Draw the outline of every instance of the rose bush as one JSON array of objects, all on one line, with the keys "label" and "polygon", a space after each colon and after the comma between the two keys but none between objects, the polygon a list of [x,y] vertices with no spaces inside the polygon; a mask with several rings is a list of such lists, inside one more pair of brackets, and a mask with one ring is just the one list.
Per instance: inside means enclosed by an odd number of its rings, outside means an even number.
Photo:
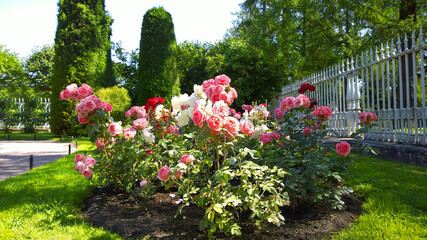
[{"label": "rose bush", "polygon": [[172,186],[182,198],[176,203],[180,205],[178,215],[184,206],[194,204],[205,210],[205,216],[200,227],[207,230],[210,239],[217,230],[239,236],[242,221],[251,222],[258,226],[270,223],[280,225],[285,221],[281,213],[284,205],[297,206],[304,203],[313,203],[324,199],[329,201],[337,208],[343,208],[341,195],[352,191],[343,184],[342,174],[349,163],[350,146],[343,142],[336,146],[337,154],[327,154],[333,150],[323,146],[322,141],[328,133],[327,122],[333,111],[327,106],[316,107],[317,102],[304,95],[305,90],[315,91],[314,87],[305,84],[300,90],[300,96],[284,98],[279,108],[275,109],[275,120],[273,120],[265,104],[243,105],[243,114],[229,107],[237,97],[237,91],[230,86],[231,80],[226,75],[221,75],[205,81],[201,86],[195,85],[192,95],[183,94],[172,98],[170,108],[163,105],[165,99],[157,97],[148,100],[145,106],[134,106],[125,113],[126,119],[122,122],[116,122],[109,115],[111,105],[101,102],[85,85],[80,92],[77,85],[71,85],[61,94],[61,98],[79,100],[76,109],[80,123],[85,124],[88,134],[97,147],[92,156],[76,155],[75,170],[101,184],[110,184],[135,196],[145,198],[162,188],[167,190]]}]

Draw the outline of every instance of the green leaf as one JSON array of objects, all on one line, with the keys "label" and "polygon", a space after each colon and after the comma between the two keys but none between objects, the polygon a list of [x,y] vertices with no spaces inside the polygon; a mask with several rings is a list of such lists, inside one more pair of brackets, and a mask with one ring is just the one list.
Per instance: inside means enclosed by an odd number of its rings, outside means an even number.
[{"label": "green leaf", "polygon": [[223,205],[216,203],[218,204],[215,204],[213,208],[216,212],[221,213],[223,213],[222,206]]}]

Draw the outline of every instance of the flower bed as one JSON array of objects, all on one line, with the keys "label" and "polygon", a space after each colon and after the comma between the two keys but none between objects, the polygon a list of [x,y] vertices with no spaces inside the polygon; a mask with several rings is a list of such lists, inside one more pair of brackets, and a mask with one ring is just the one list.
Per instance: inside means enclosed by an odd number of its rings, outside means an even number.
[{"label": "flower bed", "polygon": [[[270,223],[280,226],[285,220],[281,211],[285,205],[295,207],[327,200],[337,209],[343,209],[342,195],[353,191],[344,184],[343,176],[350,161],[350,144],[343,142],[337,144],[335,151],[322,146],[322,139],[329,133],[327,123],[332,111],[328,106],[317,106],[316,99],[310,99],[304,95],[305,90],[316,91],[313,86],[303,85],[298,96],[283,99],[279,108],[275,110],[275,118],[271,117],[265,104],[242,105],[243,113],[230,108],[237,95],[236,90],[230,86],[231,81],[225,74],[205,81],[201,86],[195,85],[192,95],[185,94],[171,98],[171,108],[163,105],[164,99],[156,97],[148,100],[146,106],[134,106],[128,111],[124,122],[116,122],[109,115],[112,106],[89,94],[92,90],[87,85],[80,87],[71,84],[61,95],[62,99],[80,100],[76,107],[79,122],[86,125],[88,135],[98,148],[90,154],[76,156],[75,169],[87,177],[104,185],[111,184],[116,188],[142,199],[152,196],[160,189],[176,188],[179,199],[174,202],[178,205],[177,216],[186,207],[194,205],[204,210],[204,216],[200,223],[200,229],[206,229],[208,237],[212,238],[218,230],[226,234],[241,235],[241,226],[243,222],[261,227]],[[364,113],[360,119],[365,125],[356,135],[371,127],[374,116]]]}]

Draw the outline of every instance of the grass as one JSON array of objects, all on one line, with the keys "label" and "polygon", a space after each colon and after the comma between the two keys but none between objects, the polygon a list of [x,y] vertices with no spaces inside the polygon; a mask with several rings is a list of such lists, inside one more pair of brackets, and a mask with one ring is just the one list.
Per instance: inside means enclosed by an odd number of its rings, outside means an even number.
[{"label": "grass", "polygon": [[[79,141],[79,151],[50,164],[35,169],[25,174],[0,182],[0,239],[122,239],[118,235],[90,225],[78,216],[77,212],[83,207],[83,200],[90,195],[91,190],[94,186],[73,169],[73,159],[76,153],[85,153],[92,145],[87,139]],[[332,239],[427,239],[427,169],[403,163],[382,160],[363,156],[359,162],[355,162],[350,169],[350,177],[348,184],[352,186],[357,194],[364,198],[363,205],[364,212],[349,229],[344,230],[334,235]]]},{"label": "grass", "polygon": [[388,161],[364,156],[358,162],[354,163],[350,169],[350,177],[349,185],[352,186],[356,193],[365,199],[362,204],[364,212],[355,222],[352,227],[339,233],[332,239],[427,239],[427,169],[420,167],[399,162]]},{"label": "grass", "polygon": [[36,168],[29,172],[16,177],[6,179],[0,183],[0,233],[1,239],[122,239],[117,235],[91,226],[76,214],[83,205],[83,200],[90,195],[91,190],[93,187],[88,180],[84,178],[73,169],[75,154],[80,153],[84,153],[92,144],[87,140],[79,140],[79,151],[73,154],[46,165]]},{"label": "grass", "polygon": [[71,142],[73,137],[69,136],[62,136],[56,135],[50,132],[42,131],[44,132],[29,133],[25,133],[17,131],[13,131],[9,133],[1,132],[0,135],[0,140],[49,140],[56,141]]}]

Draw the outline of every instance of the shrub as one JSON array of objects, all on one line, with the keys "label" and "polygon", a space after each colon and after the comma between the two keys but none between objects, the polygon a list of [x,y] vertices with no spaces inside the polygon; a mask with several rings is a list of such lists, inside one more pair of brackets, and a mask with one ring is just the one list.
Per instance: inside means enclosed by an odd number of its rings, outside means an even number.
[{"label": "shrub", "polygon": [[340,196],[353,190],[344,186],[343,175],[349,162],[349,145],[341,142],[337,147],[337,154],[325,154],[327,150],[321,143],[327,132],[327,122],[332,113],[331,109],[325,106],[315,107],[314,101],[302,94],[296,98],[291,97],[283,99],[281,106],[275,110],[277,121],[271,121],[271,116],[265,104],[241,106],[245,111],[242,115],[229,107],[237,96],[227,76],[221,75],[213,79],[204,81],[202,86],[194,85],[194,93],[189,96],[185,94],[173,97],[171,101],[172,108],[165,107],[163,98],[155,97],[147,100],[146,106],[134,106],[125,113],[126,119],[122,122],[116,122],[107,114],[108,108],[99,108],[85,103],[98,97],[89,95],[77,104],[77,113],[83,115],[90,138],[96,143],[97,149],[93,152],[97,162],[91,157],[80,156],[75,162],[75,170],[81,172],[84,177],[92,178],[101,184],[111,184],[135,196],[146,198],[161,188],[168,190],[171,186],[178,189],[178,195],[182,198],[175,203],[180,205],[178,213],[186,206],[193,204],[205,210],[205,216],[201,223],[201,229],[207,229],[208,238],[212,238],[217,230],[234,235],[240,235],[241,223],[245,221],[260,226],[270,223],[281,225],[284,221],[281,211],[284,205],[298,206],[302,203],[313,203],[324,199],[330,201],[335,208],[342,208],[344,203]]},{"label": "shrub", "polygon": [[179,82],[178,71],[176,62],[177,54],[177,49],[173,23],[171,15],[161,7],[151,9],[146,12],[143,18],[141,33],[138,76],[138,103],[142,105],[150,98],[157,96],[161,96],[168,100],[173,96],[179,94]]},{"label": "shrub", "polygon": [[99,97],[102,101],[107,102],[111,104],[113,108],[111,115],[115,120],[119,121],[123,119],[124,119],[124,115],[126,111],[130,108],[131,104],[131,100],[128,94],[128,93],[127,89],[121,87],[113,86],[114,87],[106,88],[101,88],[95,91],[95,95]]}]

